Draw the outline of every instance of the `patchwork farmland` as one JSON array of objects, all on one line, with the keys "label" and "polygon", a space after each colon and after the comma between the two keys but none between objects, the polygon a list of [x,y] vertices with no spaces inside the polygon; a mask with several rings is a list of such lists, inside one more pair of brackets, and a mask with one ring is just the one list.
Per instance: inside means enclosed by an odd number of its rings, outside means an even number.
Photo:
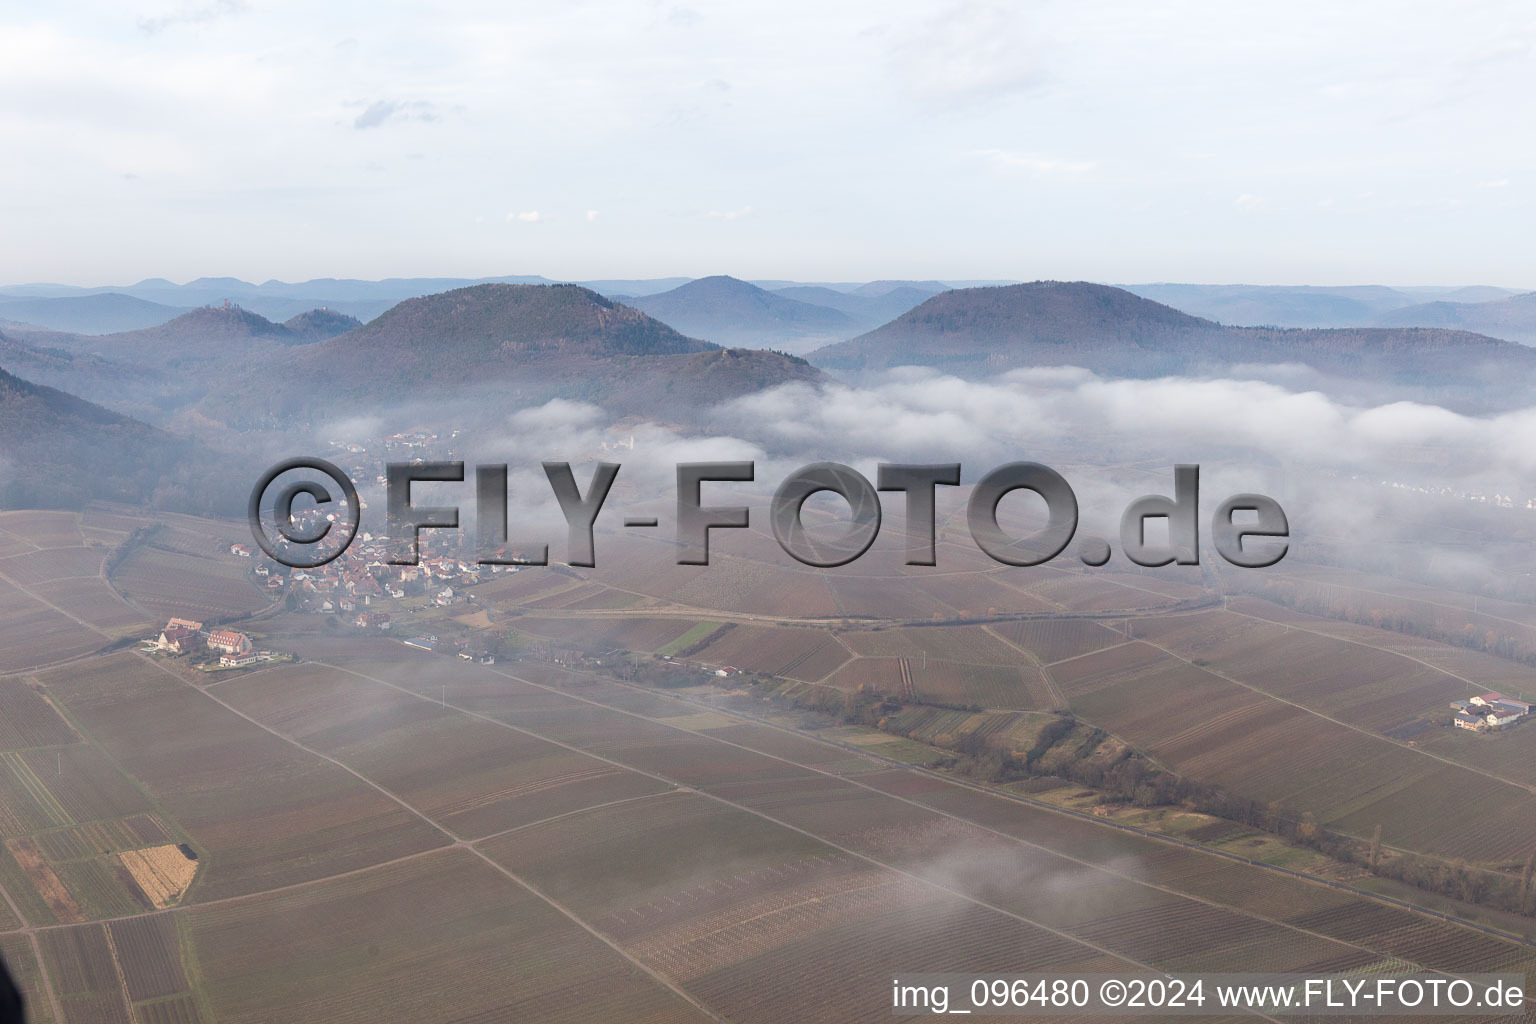
[{"label": "patchwork farmland", "polygon": [[[890,760],[897,740],[758,720],[738,708],[592,671],[585,658],[636,658],[704,679],[727,667],[753,679],[830,693],[885,695],[900,742],[940,752],[953,736],[977,734],[1026,750],[1065,709],[1112,734],[1101,750],[1139,749],[1187,774],[1304,806],[1340,829],[1382,829],[1394,847],[1518,858],[1527,825],[1518,731],[1479,748],[1468,735],[1408,744],[1387,736],[1398,722],[1486,684],[1485,667],[1445,652],[1369,645],[1259,601],[1222,608],[1173,582],[1059,572],[1027,582],[978,571],[979,616],[955,579],[914,604],[916,622],[850,619],[858,588],[815,573],[829,616],[776,615],[764,609],[817,607],[752,589],[789,570],[765,560],[738,575],[739,599],[709,610],[677,599],[685,587],[635,588],[530,571],[490,579],[481,589],[514,652],[489,665],[406,647],[395,638],[312,627],[300,616],[265,623],[300,660],[194,683],[152,656],[91,646],[68,663],[28,662],[0,678],[0,945],[43,1020],[153,1022],[381,1019],[695,1020],[885,1019],[888,978],[896,971],[1136,971],[1331,970],[1536,971],[1533,945],[1321,882]],[[221,564],[219,527],[176,523],[125,577],[144,588],[150,564],[226,581],[190,599],[258,610],[266,597]],[[39,518],[40,537],[130,535],[101,513],[68,524]],[[1274,669],[1283,643],[1295,671]]]}]

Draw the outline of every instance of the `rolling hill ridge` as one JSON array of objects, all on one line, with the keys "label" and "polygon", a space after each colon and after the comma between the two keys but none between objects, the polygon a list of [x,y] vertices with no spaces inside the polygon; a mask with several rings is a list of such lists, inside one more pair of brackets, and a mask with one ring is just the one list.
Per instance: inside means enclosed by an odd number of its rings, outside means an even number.
[{"label": "rolling hill ridge", "polygon": [[1369,400],[1431,396],[1460,408],[1529,402],[1536,377],[1536,349],[1468,332],[1418,327],[1311,329],[1229,327],[1189,315],[1118,288],[1082,282],[1039,282],[1010,286],[953,290],[937,295],[875,331],[811,352],[810,360],[826,369],[856,374],[903,365],[925,366],[976,379],[1030,366],[1080,366],[1102,375],[1141,378],[1174,375],[1242,374],[1264,378],[1267,367],[1306,367],[1332,393]]},{"label": "rolling hill ridge", "polygon": [[769,291],[736,278],[722,275],[695,280],[667,292],[627,300],[631,305],[685,333],[732,346],[803,348],[856,333],[865,322],[842,310],[804,301],[781,292]]},{"label": "rolling hill ridge", "polygon": [[164,501],[177,510],[206,512],[220,507],[219,463],[200,446],[52,387],[35,384],[0,369],[0,469],[0,508],[77,508],[95,499],[139,503]]},{"label": "rolling hill ridge", "polygon": [[1375,322],[1385,326],[1432,326],[1471,331],[1525,344],[1536,345],[1536,291],[1488,301],[1476,302],[1439,301],[1400,308],[1381,315]]},{"label": "rolling hill ridge", "polygon": [[735,351],[686,336],[642,312],[575,285],[486,284],[404,301],[373,321],[342,335],[253,363],[236,386],[209,397],[198,409],[202,415],[231,426],[277,425],[318,415],[321,410],[377,408],[380,403],[465,399],[465,408],[493,393],[521,404],[557,396],[599,403],[615,414],[642,413],[680,420],[709,405],[788,380],[819,380],[820,373],[803,360],[767,351]]}]

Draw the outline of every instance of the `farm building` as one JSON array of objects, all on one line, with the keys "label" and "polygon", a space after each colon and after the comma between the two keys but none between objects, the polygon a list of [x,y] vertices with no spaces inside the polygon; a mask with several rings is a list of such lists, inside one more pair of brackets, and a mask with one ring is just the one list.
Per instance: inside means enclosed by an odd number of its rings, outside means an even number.
[{"label": "farm building", "polygon": [[[183,625],[177,625],[171,624],[161,631],[155,643],[157,649],[174,653],[185,653],[193,649],[197,644],[201,633],[196,629],[190,629]],[[171,622],[176,623],[178,619]]]},{"label": "farm building", "polygon": [[213,630],[207,634],[207,645],[209,649],[231,654],[242,653],[251,649],[252,645],[250,638],[245,634],[233,631],[223,630]]},{"label": "farm building", "polygon": [[1507,711],[1516,711],[1522,715],[1531,713],[1533,707],[1531,703],[1507,696],[1497,692],[1492,692],[1469,699],[1469,703],[1478,707],[1497,708]]},{"label": "farm building", "polygon": [[220,666],[228,668],[241,667],[255,663],[259,658],[253,650],[237,653],[228,653],[222,654],[219,660]]},{"label": "farm building", "polygon": [[420,649],[425,651],[432,652],[436,651],[437,647],[437,643],[436,638],[424,638],[419,637],[403,640],[405,645]]},{"label": "farm building", "polygon": [[1503,728],[1521,721],[1530,715],[1532,708],[1530,703],[1495,692],[1453,702],[1450,706],[1457,711],[1453,724],[1457,727],[1476,731]]}]

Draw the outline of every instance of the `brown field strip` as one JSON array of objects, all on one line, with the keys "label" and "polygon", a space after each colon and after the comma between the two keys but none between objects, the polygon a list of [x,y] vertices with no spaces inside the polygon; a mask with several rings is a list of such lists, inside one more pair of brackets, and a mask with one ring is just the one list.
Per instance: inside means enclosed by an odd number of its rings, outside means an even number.
[{"label": "brown field strip", "polygon": [[80,922],[86,920],[78,904],[65,886],[45,860],[33,841],[26,838],[12,838],[5,841],[6,847],[57,920],[62,923]]}]

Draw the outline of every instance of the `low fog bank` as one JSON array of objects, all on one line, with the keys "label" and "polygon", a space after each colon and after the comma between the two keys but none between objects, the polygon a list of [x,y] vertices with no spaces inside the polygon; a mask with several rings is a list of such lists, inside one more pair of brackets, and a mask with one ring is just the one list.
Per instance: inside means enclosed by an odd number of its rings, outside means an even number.
[{"label": "low fog bank", "polygon": [[[1531,479],[1536,457],[1536,406],[1479,417],[1416,401],[1354,406],[1306,386],[1306,369],[1253,367],[1262,380],[1233,377],[1104,378],[1074,367],[1016,370],[987,382],[967,381],[922,368],[896,369],[863,386],[789,384],[701,410],[679,410],[678,423],[614,416],[592,403],[559,398],[507,412],[483,402],[424,405],[326,424],[313,437],[319,445],[429,427],[449,434],[450,420],[473,425],[441,449],[469,464],[508,463],[511,517],[530,530],[561,539],[565,526],[540,462],[570,461],[584,490],[594,461],[619,462],[623,467],[598,525],[609,530],[641,504],[662,517],[660,534],[671,534],[676,464],[683,462],[754,460],[756,482],[708,484],[705,505],[762,504],[794,469],[817,460],[847,463],[873,481],[880,462],[960,462],[966,486],[1000,464],[1022,460],[1042,462],[1066,476],[1078,496],[1082,535],[1117,538],[1120,513],[1133,498],[1148,493],[1172,494],[1175,463],[1200,464],[1202,535],[1218,502],[1232,493],[1257,492],[1279,499],[1291,520],[1291,560],[1352,565],[1468,587],[1492,573],[1525,572],[1531,557],[1520,542],[1536,525]],[[472,485],[417,485],[416,502],[459,504],[467,529],[473,525]],[[939,489],[940,520],[962,511],[968,487]],[[1030,495],[1007,499],[1003,511],[1021,523],[1033,520]],[[903,508],[900,494],[884,496],[888,524],[899,529]],[[828,497],[807,507],[836,518],[842,503]],[[364,495],[383,501],[378,486],[369,480]],[[711,425],[705,431],[688,424],[696,416]]]}]

